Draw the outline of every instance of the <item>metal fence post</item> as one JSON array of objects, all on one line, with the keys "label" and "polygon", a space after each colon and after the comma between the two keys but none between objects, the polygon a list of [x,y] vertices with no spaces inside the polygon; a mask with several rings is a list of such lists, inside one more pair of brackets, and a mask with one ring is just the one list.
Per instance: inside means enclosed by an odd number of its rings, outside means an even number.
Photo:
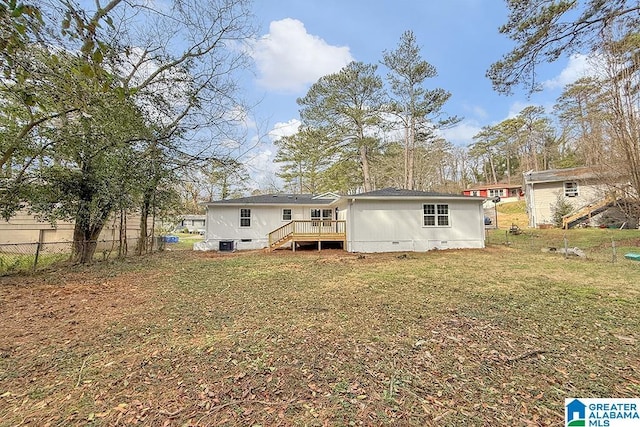
[{"label": "metal fence post", "polygon": [[39,232],[39,236],[36,248],[36,253],[35,253],[33,269],[35,271],[37,268],[37,264],[41,247],[43,243],[44,237],[44,230],[40,228]]}]

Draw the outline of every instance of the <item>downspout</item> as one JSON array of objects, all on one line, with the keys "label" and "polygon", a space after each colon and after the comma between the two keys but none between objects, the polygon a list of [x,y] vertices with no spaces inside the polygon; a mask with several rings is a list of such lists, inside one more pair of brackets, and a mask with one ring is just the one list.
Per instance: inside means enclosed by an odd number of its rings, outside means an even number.
[{"label": "downspout", "polygon": [[349,199],[348,203],[349,207],[349,216],[347,226],[347,252],[352,252],[353,232],[354,215],[353,210],[353,206],[355,202],[355,199]]},{"label": "downspout", "polygon": [[481,204],[480,202],[478,208],[479,209],[479,213],[481,220],[482,240],[483,248],[487,247],[486,246],[487,239],[485,222],[484,221],[485,214],[484,213],[484,199]]},{"label": "downspout", "polygon": [[536,228],[537,219],[536,218],[536,209],[534,191],[533,187],[533,183],[528,184],[528,186],[529,191],[528,192],[530,195],[529,200],[527,200],[528,205],[529,203],[530,223],[530,227],[535,228]]},{"label": "downspout", "polygon": [[536,229],[536,213],[535,198],[533,189],[534,183],[530,179],[530,175],[532,171],[527,172],[523,173],[524,178],[525,202],[528,213],[529,222],[529,226]]}]

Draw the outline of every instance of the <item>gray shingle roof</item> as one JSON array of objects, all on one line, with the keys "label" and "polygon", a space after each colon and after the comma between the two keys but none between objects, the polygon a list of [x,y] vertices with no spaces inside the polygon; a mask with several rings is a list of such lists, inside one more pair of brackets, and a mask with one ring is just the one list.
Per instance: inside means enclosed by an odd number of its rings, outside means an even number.
[{"label": "gray shingle roof", "polygon": [[590,167],[575,167],[577,168],[555,169],[549,170],[528,172],[524,174],[525,181],[529,183],[544,182],[557,182],[571,180],[576,180],[595,179],[602,175],[598,171]]},{"label": "gray shingle roof", "polygon": [[308,194],[267,194],[263,195],[259,195],[239,198],[223,200],[205,203],[208,205],[213,204],[266,204],[289,205],[328,205],[335,200],[332,198],[314,198],[316,195]]},{"label": "gray shingle roof", "polygon": [[[331,197],[327,198],[318,198],[318,196],[310,194],[267,194],[209,202],[205,203],[205,205],[278,205],[329,205],[337,199]],[[448,198],[473,199],[484,200],[484,198],[466,196],[461,194],[457,194],[411,190],[391,188],[384,189],[352,195],[342,196],[350,199],[365,198],[373,199],[414,198]]]},{"label": "gray shingle roof", "polygon": [[429,192],[413,190],[391,188],[387,188],[348,196],[350,198],[380,198],[403,197],[440,197],[453,198],[451,197],[468,199],[471,197],[458,194],[435,192]]}]

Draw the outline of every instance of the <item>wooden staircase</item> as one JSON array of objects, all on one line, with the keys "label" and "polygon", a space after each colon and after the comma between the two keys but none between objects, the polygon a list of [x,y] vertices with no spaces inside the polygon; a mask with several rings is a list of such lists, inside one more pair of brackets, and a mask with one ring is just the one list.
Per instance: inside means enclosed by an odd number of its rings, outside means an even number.
[{"label": "wooden staircase", "polygon": [[346,221],[340,220],[293,220],[269,233],[269,250],[274,250],[290,242],[292,243],[292,248],[295,252],[296,243],[301,242],[318,242],[318,249],[321,249],[321,241],[342,242],[344,248],[346,245]]},{"label": "wooden staircase", "polygon": [[609,195],[595,202],[581,208],[567,215],[563,216],[563,229],[569,229],[581,221],[596,215],[606,210],[614,205],[617,201],[616,197],[612,195]]}]

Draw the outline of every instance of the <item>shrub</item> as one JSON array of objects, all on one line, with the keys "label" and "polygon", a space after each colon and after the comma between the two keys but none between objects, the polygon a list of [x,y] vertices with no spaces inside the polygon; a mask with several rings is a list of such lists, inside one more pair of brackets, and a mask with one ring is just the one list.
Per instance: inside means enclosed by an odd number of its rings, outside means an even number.
[{"label": "shrub", "polygon": [[559,227],[563,227],[563,216],[564,216],[572,212],[575,209],[565,196],[559,194],[552,208],[553,219],[555,226]]}]

